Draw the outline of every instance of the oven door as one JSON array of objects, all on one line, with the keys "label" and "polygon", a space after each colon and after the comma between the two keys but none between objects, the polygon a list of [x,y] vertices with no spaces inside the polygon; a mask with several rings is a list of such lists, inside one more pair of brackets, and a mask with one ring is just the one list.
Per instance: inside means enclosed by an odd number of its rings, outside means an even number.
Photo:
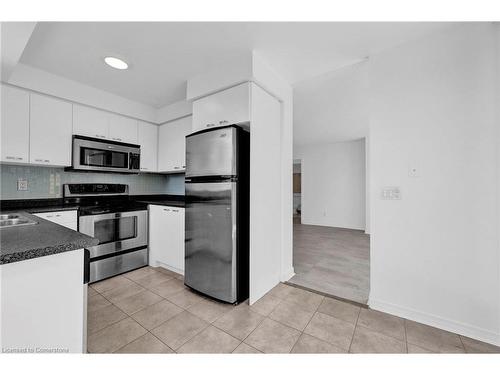
[{"label": "oven door", "polygon": [[[140,157],[140,148],[134,145],[122,144],[117,142],[105,141],[79,136],[75,136],[73,140],[73,152],[72,169],[80,170],[95,171],[104,171],[117,172],[134,173],[138,173],[138,167],[134,168]],[[131,159],[131,155],[135,156]]]},{"label": "oven door", "polygon": [[96,215],[80,216],[79,221],[79,228],[80,232],[86,234],[99,240],[99,244],[89,248],[91,258],[102,256],[147,245],[148,228],[147,211],[145,210],[138,211],[122,212]]}]

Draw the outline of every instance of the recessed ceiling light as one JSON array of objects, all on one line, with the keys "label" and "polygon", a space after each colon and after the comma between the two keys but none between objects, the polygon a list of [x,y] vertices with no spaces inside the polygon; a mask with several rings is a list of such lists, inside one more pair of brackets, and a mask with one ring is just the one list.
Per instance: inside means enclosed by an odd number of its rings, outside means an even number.
[{"label": "recessed ceiling light", "polygon": [[105,63],[110,66],[116,69],[123,70],[127,69],[128,68],[128,64],[124,61],[118,58],[109,56],[104,58]]}]

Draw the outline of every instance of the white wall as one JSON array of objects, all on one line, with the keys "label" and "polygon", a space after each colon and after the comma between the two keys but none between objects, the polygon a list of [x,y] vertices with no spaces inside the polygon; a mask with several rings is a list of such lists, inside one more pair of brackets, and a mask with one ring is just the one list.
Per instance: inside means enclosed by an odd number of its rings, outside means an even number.
[{"label": "white wall", "polygon": [[294,85],[294,111],[293,115],[294,145],[299,145],[350,141],[366,137],[369,128],[367,62],[363,62],[298,83]]},{"label": "white wall", "polygon": [[302,224],[319,225],[365,230],[365,224],[365,140],[361,139],[356,141],[321,144],[294,148],[294,159],[302,159],[302,211],[301,220]]},{"label": "white wall", "polygon": [[[495,120],[495,86],[498,82],[494,25],[489,23],[465,25],[436,34],[370,58],[371,101],[370,116],[371,195],[371,291],[369,303],[371,307],[500,345],[499,221],[496,205],[499,199],[498,166],[498,125]],[[380,193],[383,186],[400,186],[402,194],[402,200],[381,200]],[[411,165],[419,167],[419,177],[409,177],[408,170]]]},{"label": "white wall", "polygon": [[63,77],[35,68],[19,63],[15,67],[6,83],[57,97],[89,106],[102,109],[149,122],[156,123],[157,119],[157,110],[151,106],[134,101]]},{"label": "white wall", "polygon": [[279,283],[281,275],[281,233],[280,229],[281,217],[281,178],[280,174],[281,164],[279,153],[281,138],[280,120],[281,114],[280,102],[258,86],[252,83],[251,88],[250,158],[250,288],[249,303],[252,304],[263,296],[272,288]]},{"label": "white wall", "polygon": [[192,102],[185,100],[184,100],[165,106],[156,110],[156,123],[161,124],[192,115]]},{"label": "white wall", "polygon": [[281,235],[281,272],[280,281],[288,281],[294,274],[293,261],[293,224],[292,220],[293,216],[293,141],[293,90],[290,84],[279,75],[259,54],[254,51],[252,55],[252,66],[253,80],[270,93],[280,100],[281,106],[281,142],[279,151],[281,166],[281,225],[280,229]]}]

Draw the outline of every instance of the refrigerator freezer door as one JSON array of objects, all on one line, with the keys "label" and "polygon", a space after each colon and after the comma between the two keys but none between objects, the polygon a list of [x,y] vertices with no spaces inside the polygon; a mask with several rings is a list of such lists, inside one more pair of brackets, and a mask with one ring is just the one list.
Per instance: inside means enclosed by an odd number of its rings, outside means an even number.
[{"label": "refrigerator freezer door", "polygon": [[237,150],[236,139],[237,129],[232,127],[216,129],[186,137],[186,177],[215,176],[231,176],[237,174]]},{"label": "refrigerator freezer door", "polygon": [[235,303],[237,298],[236,271],[236,214],[236,206],[237,184],[233,182],[214,182],[212,183],[186,183],[186,199],[185,218],[186,222],[185,255],[185,284],[196,290],[214,298],[231,303]]}]

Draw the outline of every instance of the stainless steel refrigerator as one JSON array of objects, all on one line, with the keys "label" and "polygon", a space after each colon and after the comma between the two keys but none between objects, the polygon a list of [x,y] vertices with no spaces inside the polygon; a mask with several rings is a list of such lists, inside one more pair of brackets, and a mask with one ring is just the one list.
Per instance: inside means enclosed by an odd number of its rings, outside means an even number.
[{"label": "stainless steel refrigerator", "polygon": [[249,161],[250,136],[247,131],[236,125],[204,130],[186,136],[186,170],[185,189],[186,197],[185,220],[185,284],[195,290],[218,300],[230,303],[238,303],[248,298],[249,278]]}]

